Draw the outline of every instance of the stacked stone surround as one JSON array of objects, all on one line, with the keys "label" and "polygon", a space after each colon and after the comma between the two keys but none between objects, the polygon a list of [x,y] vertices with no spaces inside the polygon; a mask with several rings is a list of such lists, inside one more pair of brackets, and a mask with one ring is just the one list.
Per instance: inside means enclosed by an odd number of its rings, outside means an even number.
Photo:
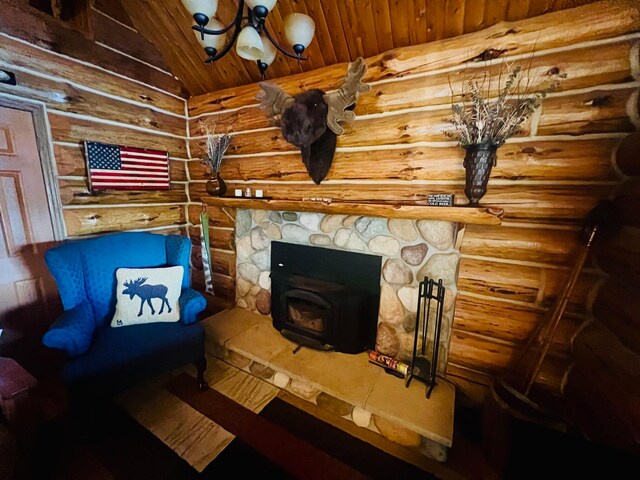
[{"label": "stacked stone surround", "polygon": [[382,256],[381,289],[376,349],[384,354],[407,361],[411,359],[413,345],[419,280],[426,276],[435,280],[442,279],[446,289],[439,359],[439,371],[445,370],[455,301],[459,254],[456,246],[457,224],[443,221],[390,219],[354,216],[238,209],[236,217],[236,243],[237,263],[236,296],[237,306],[265,315],[271,313],[270,248],[272,239],[291,243],[337,249]]}]

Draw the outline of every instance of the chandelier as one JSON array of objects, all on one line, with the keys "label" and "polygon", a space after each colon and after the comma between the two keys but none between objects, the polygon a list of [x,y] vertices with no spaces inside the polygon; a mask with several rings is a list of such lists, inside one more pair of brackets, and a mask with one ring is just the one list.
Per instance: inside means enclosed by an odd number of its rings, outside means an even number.
[{"label": "chandelier", "polygon": [[[315,31],[315,23],[308,15],[297,13],[291,13],[284,18],[284,34],[292,49],[292,54],[280,46],[266,26],[267,15],[274,7],[278,0],[247,0],[246,16],[243,15],[245,0],[239,0],[237,12],[234,19],[226,26],[213,17],[217,10],[218,0],[182,0],[183,5],[192,16],[196,24],[192,27],[198,41],[203,47],[207,56],[206,63],[212,63],[226,55],[235,42],[237,53],[241,58],[256,62],[263,78],[268,67],[274,60],[278,51],[299,61],[305,59],[302,54],[311,42]],[[226,35],[231,29],[230,39],[225,46]]]}]

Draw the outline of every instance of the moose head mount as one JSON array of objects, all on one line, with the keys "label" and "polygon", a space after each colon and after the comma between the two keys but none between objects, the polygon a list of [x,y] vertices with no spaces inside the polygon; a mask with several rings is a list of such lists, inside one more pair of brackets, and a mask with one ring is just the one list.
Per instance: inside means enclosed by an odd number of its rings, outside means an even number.
[{"label": "moose head mount", "polygon": [[278,86],[265,82],[259,84],[262,90],[256,97],[260,102],[260,108],[267,111],[272,125],[281,127],[284,139],[301,150],[302,158],[309,175],[316,184],[320,184],[329,171],[335,153],[337,137],[345,131],[339,122],[350,121],[356,117],[352,110],[359,94],[370,90],[370,86],[360,82],[367,68],[362,57],[361,57],[349,64],[348,71],[340,88],[333,92],[327,93],[320,89],[311,89],[294,96],[289,95]]}]

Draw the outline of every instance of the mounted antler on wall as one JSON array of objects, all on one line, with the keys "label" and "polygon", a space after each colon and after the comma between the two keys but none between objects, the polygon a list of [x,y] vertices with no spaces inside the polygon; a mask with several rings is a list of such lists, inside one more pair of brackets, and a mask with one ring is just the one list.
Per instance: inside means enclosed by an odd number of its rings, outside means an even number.
[{"label": "mounted antler on wall", "polygon": [[285,140],[301,149],[303,162],[310,176],[316,184],[320,184],[329,171],[335,152],[337,136],[345,132],[339,122],[350,121],[355,118],[355,113],[351,110],[361,92],[370,91],[370,86],[361,82],[367,67],[362,57],[350,63],[344,80],[340,88],[334,92],[328,94],[319,89],[307,90],[293,97],[275,85],[264,82],[259,83],[262,90],[256,97],[261,101],[260,108],[267,111],[273,125],[281,127]]}]

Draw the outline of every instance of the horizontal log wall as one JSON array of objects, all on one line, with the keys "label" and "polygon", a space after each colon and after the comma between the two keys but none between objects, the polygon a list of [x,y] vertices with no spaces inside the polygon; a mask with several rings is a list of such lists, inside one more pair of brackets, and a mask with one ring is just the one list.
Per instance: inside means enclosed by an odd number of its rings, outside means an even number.
[{"label": "horizontal log wall", "polygon": [[28,6],[30,2],[22,0],[1,0],[0,32],[25,41],[42,49],[80,60],[86,64],[99,65],[105,69],[122,77],[135,79],[145,84],[180,97],[185,97],[185,89],[181,82],[168,71],[157,52],[137,32],[133,31],[123,18],[115,19],[120,16],[113,13],[114,7],[111,1],[87,1],[77,8],[89,10],[78,12],[77,18],[83,17],[81,22],[70,21],[62,22],[34,8]]},{"label": "horizontal log wall", "polygon": [[[192,279],[197,288],[204,290],[199,241],[199,219],[193,208],[189,209],[188,130],[184,88],[169,72],[160,54],[138,34],[120,4],[111,0],[91,1],[89,31],[83,34],[68,28],[51,18],[14,0],[0,0],[3,11],[0,21],[0,68],[15,72],[18,82],[16,86],[0,85],[0,96],[45,104],[57,169],[59,188],[67,236],[74,237],[117,231],[138,230],[172,234],[190,234],[194,241]],[[86,140],[164,150],[170,155],[171,189],[154,191],[124,191],[90,192],[82,143]],[[224,305],[224,298],[234,299],[235,260],[232,221],[213,217],[211,239],[216,297],[206,296],[211,305],[211,311]]]},{"label": "horizontal log wall", "polygon": [[640,318],[638,314],[640,306],[640,183],[637,152],[640,147],[640,137],[637,131],[624,139],[615,153],[616,163],[623,174],[628,176],[627,181],[618,189],[609,218],[615,220],[616,224],[611,224],[604,230],[596,247],[596,262],[608,276],[593,295],[592,312],[595,318],[578,331],[573,340],[573,364],[567,379],[565,391],[571,407],[570,411],[576,423],[592,438],[638,454],[640,449]]},{"label": "horizontal log wall", "polygon": [[[221,168],[228,188],[260,188],[271,198],[300,200],[315,198],[388,201],[422,200],[430,193],[455,193],[457,204],[465,204],[463,158],[464,152],[442,134],[452,97],[470,74],[496,73],[504,60],[529,66],[534,87],[551,72],[567,73],[567,77],[524,126],[523,131],[498,150],[498,160],[482,204],[504,208],[503,226],[467,226],[461,247],[459,291],[451,343],[448,371],[450,377],[475,397],[490,382],[491,376],[507,367],[523,341],[561,289],[571,267],[580,224],[600,199],[609,198],[623,178],[617,165],[612,164],[612,153],[634,128],[633,114],[639,119],[637,98],[640,16],[637,1],[605,1],[571,10],[511,23],[502,23],[486,30],[451,39],[394,50],[369,59],[365,80],[372,85],[372,92],[361,96],[356,106],[357,118],[338,139],[338,148],[331,171],[323,183],[316,187],[307,175],[298,152],[283,139],[279,129],[271,127],[254,99],[260,88],[255,84],[207,94],[189,99],[189,193],[192,203],[205,196],[205,173],[197,160],[204,150],[203,122],[215,123],[218,129],[233,129],[233,144]],[[569,339],[584,319],[601,272],[590,264],[584,269],[538,382],[558,392],[569,361]],[[346,70],[345,63],[273,81],[292,94],[314,87],[330,90],[338,87]],[[501,56],[489,62],[476,61],[485,51]]]},{"label": "horizontal log wall", "polygon": [[[185,100],[179,96],[180,90],[173,77],[158,71],[163,65],[145,43],[139,43],[141,61],[135,60],[137,34],[120,21],[100,12],[109,2],[97,2],[91,12],[98,25],[95,42],[59,24],[53,19],[10,0],[3,0],[3,19],[0,23],[0,68],[16,73],[17,86],[0,84],[0,97],[4,97],[43,104],[46,109],[57,170],[57,176],[67,237],[72,237],[124,230],[145,230],[163,233],[188,233],[188,184]],[[171,189],[154,191],[122,191],[90,192],[82,143],[86,140],[164,150],[170,154]],[[115,35],[126,33],[130,49],[118,54]],[[89,59],[77,52],[81,47],[96,53],[97,58]],[[159,78],[152,83],[150,69]],[[24,29],[30,19],[36,24]],[[37,25],[43,26],[43,31],[38,30]]]}]

